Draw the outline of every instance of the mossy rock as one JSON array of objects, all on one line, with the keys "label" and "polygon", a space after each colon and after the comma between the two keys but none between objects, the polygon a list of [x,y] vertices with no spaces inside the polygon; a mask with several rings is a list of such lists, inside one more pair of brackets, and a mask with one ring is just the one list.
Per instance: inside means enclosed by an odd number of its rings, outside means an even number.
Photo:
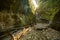
[{"label": "mossy rock", "polygon": [[52,22],[50,26],[54,29],[60,31],[60,9],[54,17]]}]

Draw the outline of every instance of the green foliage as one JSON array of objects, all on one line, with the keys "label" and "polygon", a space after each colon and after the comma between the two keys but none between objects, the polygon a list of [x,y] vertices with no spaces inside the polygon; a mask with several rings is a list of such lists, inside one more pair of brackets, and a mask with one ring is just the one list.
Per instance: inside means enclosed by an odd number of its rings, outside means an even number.
[{"label": "green foliage", "polygon": [[53,19],[55,15],[58,11],[59,10],[60,10],[59,6],[60,8],[59,4],[60,5],[59,1],[60,2],[59,0],[40,0],[42,1],[38,1],[39,8],[37,9],[38,11],[36,12],[40,13],[41,17],[48,20],[53,20]]}]

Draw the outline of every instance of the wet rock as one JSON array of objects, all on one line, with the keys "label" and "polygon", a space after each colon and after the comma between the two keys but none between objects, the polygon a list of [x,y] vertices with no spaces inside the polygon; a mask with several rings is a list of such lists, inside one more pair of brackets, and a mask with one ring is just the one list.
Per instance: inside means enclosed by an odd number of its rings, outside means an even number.
[{"label": "wet rock", "polygon": [[34,30],[32,27],[32,31],[30,31],[27,35],[23,36],[20,40],[56,40],[54,39],[59,40],[60,36],[60,32],[57,31],[53,29],[49,28],[45,30]]},{"label": "wet rock", "polygon": [[48,28],[48,24],[46,23],[39,23],[36,25],[34,25],[34,28],[37,29],[44,29]]}]

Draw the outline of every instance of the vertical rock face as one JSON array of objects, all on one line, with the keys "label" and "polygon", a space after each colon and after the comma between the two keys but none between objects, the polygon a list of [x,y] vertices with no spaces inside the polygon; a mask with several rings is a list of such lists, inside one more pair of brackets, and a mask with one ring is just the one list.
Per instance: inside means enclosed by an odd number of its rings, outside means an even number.
[{"label": "vertical rock face", "polygon": [[52,28],[57,30],[60,31],[60,10],[59,10],[54,17],[54,18],[51,25]]},{"label": "vertical rock face", "polygon": [[[3,31],[3,29],[7,30],[7,29],[12,28],[13,25],[14,25],[14,19],[12,18],[13,15],[12,15],[8,13],[7,15],[6,13],[0,13],[0,31]],[[1,30],[2,29],[2,30]]]},{"label": "vertical rock face", "polygon": [[[34,20],[33,17],[31,10],[30,11],[29,4],[28,4],[28,0],[25,1],[25,0],[0,0],[0,29],[1,31],[4,29],[6,30],[6,29],[9,29],[10,30],[9,28],[12,28],[14,27],[17,28],[18,26],[19,28],[28,24],[29,25],[34,22],[32,20]],[[1,30],[2,29],[2,30]]]}]

